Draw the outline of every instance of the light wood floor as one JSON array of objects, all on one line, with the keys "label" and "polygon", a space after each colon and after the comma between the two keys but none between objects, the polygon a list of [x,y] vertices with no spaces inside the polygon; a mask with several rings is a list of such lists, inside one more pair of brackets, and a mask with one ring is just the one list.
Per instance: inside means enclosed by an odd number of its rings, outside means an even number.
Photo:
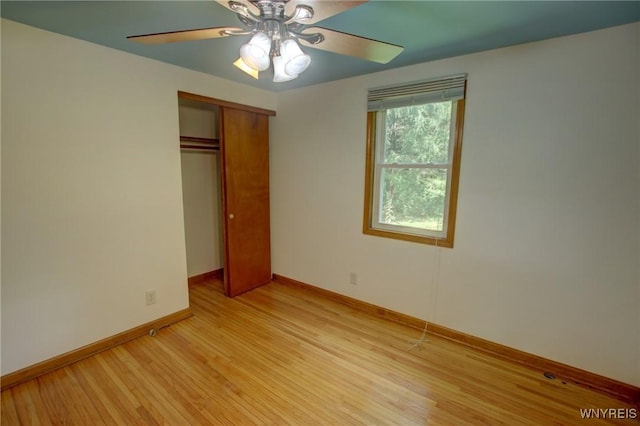
[{"label": "light wood floor", "polygon": [[[159,331],[156,337],[146,336],[2,392],[2,425],[37,424],[114,425],[240,425],[263,424],[330,425],[494,424],[525,425],[582,424],[579,408],[632,408],[627,404],[576,386],[544,378],[542,373],[504,362],[431,336],[418,348],[408,351],[411,341],[420,337],[420,331],[367,315],[296,288],[273,283],[233,299],[224,298],[220,282],[210,281],[191,288],[191,301],[194,317]],[[601,420],[588,420],[585,425],[606,424]],[[629,420],[616,420],[620,424],[630,424]]]}]

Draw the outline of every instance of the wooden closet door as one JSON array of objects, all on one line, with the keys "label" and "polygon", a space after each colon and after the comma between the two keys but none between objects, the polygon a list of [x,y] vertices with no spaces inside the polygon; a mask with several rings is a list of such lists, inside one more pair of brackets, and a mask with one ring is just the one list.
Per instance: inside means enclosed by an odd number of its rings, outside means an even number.
[{"label": "wooden closet door", "polygon": [[220,109],[221,127],[221,164],[223,203],[224,255],[225,295],[232,297],[267,283],[271,281],[269,178],[269,162],[268,115],[225,107]]}]

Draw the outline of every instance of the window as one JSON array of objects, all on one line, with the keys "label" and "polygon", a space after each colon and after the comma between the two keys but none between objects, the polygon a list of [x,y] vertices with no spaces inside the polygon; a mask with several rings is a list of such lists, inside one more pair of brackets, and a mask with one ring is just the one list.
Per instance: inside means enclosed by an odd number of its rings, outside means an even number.
[{"label": "window", "polygon": [[444,78],[370,90],[368,96],[366,178],[364,220],[363,232],[367,234],[453,248],[457,196],[461,151],[466,74]]}]

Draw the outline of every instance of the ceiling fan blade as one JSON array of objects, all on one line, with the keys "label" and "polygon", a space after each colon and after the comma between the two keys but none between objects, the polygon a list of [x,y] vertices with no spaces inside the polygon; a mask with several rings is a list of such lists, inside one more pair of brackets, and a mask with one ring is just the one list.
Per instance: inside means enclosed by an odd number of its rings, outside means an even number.
[{"label": "ceiling fan blade", "polygon": [[315,44],[301,37],[299,41],[304,45],[315,48],[344,55],[351,56],[379,63],[385,64],[389,62],[403,51],[404,47],[371,39],[337,31],[319,27],[309,27],[302,31],[302,35],[320,34],[324,40]]},{"label": "ceiling fan blade", "polygon": [[316,23],[325,19],[343,12],[364,3],[368,3],[368,0],[349,0],[345,1],[327,0],[289,0],[286,5],[285,10],[286,15],[291,16],[295,15],[295,10],[298,5],[307,6],[311,7],[314,12],[311,18],[298,21],[301,23],[306,25]]},{"label": "ceiling fan blade", "polygon": [[235,33],[244,34],[245,30],[235,27],[213,27],[211,28],[196,29],[142,35],[128,36],[127,39],[145,44],[158,44],[179,42],[200,40],[224,37],[232,35]]}]

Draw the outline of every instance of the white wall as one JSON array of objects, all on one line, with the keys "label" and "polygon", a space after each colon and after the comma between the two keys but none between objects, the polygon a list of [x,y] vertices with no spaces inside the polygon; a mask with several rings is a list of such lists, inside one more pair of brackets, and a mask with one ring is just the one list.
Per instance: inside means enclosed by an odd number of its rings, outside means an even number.
[{"label": "white wall", "polygon": [[184,150],[181,154],[182,181],[187,271],[189,277],[220,269],[223,267],[222,247],[221,198],[219,174],[219,153],[203,151]]},{"label": "white wall", "polygon": [[[278,119],[273,122],[271,144],[273,272],[457,330],[640,386],[640,279],[638,265],[640,250],[639,69],[640,23],[615,28],[449,59],[286,92],[278,96]],[[366,95],[367,88],[460,73],[469,73],[455,248],[447,249],[362,235],[365,151]],[[349,272],[357,272],[359,285],[349,285]]]},{"label": "white wall", "polygon": [[[219,153],[214,151],[181,150],[181,160],[182,180],[187,271],[189,277],[220,269],[223,265],[222,250],[221,197],[219,170]],[[180,135],[207,138],[218,138],[218,111],[217,107],[212,108],[206,105],[199,106],[181,102],[179,110],[179,119]]]},{"label": "white wall", "polygon": [[179,101],[179,130],[181,136],[185,136],[216,139],[214,138],[218,138],[219,130],[218,106],[217,106],[182,98]]},{"label": "white wall", "polygon": [[[178,133],[178,89],[275,110],[276,95],[213,77],[3,20],[2,32],[2,375],[186,308],[188,304]],[[157,304],[146,307],[144,295],[146,289],[157,290]]]},{"label": "white wall", "polygon": [[[1,304],[2,296],[1,298],[2,278],[2,244],[0,243],[0,349],[1,351],[2,333],[2,325]],[[2,211],[2,199],[1,195],[2,181],[2,168],[1,153],[2,141],[1,128],[2,126],[0,121],[0,215]],[[0,53],[0,80],[2,73],[2,56]],[[1,39],[2,21],[0,18],[0,46],[1,44]],[[0,241],[2,240],[2,227],[0,222]],[[2,359],[0,355],[0,375],[2,371]],[[2,117],[2,102],[0,102],[0,117]],[[0,100],[2,94],[1,83],[0,85]]]}]

